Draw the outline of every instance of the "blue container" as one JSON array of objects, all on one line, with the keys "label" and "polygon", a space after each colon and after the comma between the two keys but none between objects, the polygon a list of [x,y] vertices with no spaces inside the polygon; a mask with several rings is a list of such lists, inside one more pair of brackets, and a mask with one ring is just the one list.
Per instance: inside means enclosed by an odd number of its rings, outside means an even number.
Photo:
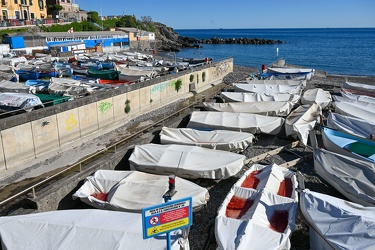
[{"label": "blue container", "polygon": [[4,37],[5,43],[6,43],[10,45],[10,49],[12,49],[25,48],[24,39],[24,37],[22,36],[6,36]]}]

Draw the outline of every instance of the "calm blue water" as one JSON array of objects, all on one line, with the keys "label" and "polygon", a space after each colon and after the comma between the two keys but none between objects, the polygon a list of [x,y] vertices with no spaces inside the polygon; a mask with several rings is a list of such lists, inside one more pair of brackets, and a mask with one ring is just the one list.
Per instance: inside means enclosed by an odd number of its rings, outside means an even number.
[{"label": "calm blue water", "polygon": [[323,70],[330,74],[375,76],[375,28],[319,28],[311,29],[210,29],[188,30],[175,30],[179,35],[198,38],[198,39],[211,38],[215,36],[219,38],[236,38],[243,37],[267,39],[282,40],[286,44],[268,45],[242,45],[232,44],[214,45],[202,44],[203,48],[197,49],[184,49],[176,54],[179,57],[212,57],[215,59],[222,59],[230,57],[234,58],[235,65],[248,66],[258,68],[263,64],[270,64],[276,60],[276,48],[279,48],[278,58],[284,58],[286,63]]}]

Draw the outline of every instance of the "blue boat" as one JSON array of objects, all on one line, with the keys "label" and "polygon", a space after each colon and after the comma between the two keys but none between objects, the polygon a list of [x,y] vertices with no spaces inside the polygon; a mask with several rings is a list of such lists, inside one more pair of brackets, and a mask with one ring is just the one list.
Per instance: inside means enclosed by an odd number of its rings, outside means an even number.
[{"label": "blue boat", "polygon": [[48,92],[48,87],[50,83],[50,81],[44,80],[27,80],[25,83],[26,86],[30,86],[31,88],[29,89],[35,89],[35,92],[39,93]]},{"label": "blue boat", "polygon": [[375,141],[360,137],[350,134],[332,129],[323,126],[322,131],[322,136],[324,145],[327,150],[354,158],[375,162]]},{"label": "blue boat", "polygon": [[17,70],[16,73],[17,74],[19,75],[19,81],[36,80],[40,77],[39,76],[40,73],[36,71]]},{"label": "blue boat", "polygon": [[43,78],[58,77],[62,77],[62,75],[59,70],[51,69],[53,70],[44,71],[40,71],[39,74],[39,78]]}]

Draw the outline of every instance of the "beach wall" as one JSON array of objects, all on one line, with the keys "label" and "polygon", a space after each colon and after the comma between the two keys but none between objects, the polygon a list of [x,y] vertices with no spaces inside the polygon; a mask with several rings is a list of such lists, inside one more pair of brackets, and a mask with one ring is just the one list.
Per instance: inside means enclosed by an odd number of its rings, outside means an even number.
[{"label": "beach wall", "polygon": [[76,141],[95,133],[101,134],[104,130],[113,129],[126,125],[130,120],[174,102],[190,97],[205,90],[222,81],[223,77],[233,71],[233,58],[216,62],[143,82],[124,86],[113,90],[94,94],[83,98],[8,118],[2,119],[0,126],[0,172],[18,168],[23,165],[27,166],[27,162],[35,158],[40,157],[49,152],[69,145],[72,141]]}]

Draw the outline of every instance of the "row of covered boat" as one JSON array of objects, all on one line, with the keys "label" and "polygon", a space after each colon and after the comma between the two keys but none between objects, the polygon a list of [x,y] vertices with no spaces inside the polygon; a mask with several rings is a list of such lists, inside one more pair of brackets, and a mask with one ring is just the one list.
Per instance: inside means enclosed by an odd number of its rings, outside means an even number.
[{"label": "row of covered boat", "polygon": [[[145,207],[162,203],[162,197],[168,190],[168,176],[175,175],[177,195],[172,199],[192,196],[194,210],[202,208],[209,200],[208,190],[190,181],[201,178],[216,180],[221,180],[236,176],[240,177],[227,195],[219,209],[215,222],[215,234],[219,249],[290,249],[290,237],[294,229],[296,212],[299,202],[303,214],[311,227],[310,240],[312,249],[362,249],[370,246],[374,239],[372,235],[374,212],[373,192],[374,169],[369,159],[357,159],[363,170],[358,170],[351,162],[352,157],[323,149],[315,149],[314,165],[317,172],[323,178],[333,179],[334,187],[345,192],[350,189],[351,195],[346,197],[359,205],[304,189],[298,194],[298,183],[294,171],[272,164],[267,166],[254,164],[242,175],[246,160],[245,156],[240,153],[252,145],[256,134],[285,135],[298,138],[306,145],[309,133],[320,119],[323,109],[330,106],[332,99],[330,93],[320,89],[304,90],[306,82],[298,80],[288,81],[273,80],[233,83],[234,92],[221,92],[223,103],[203,103],[205,111],[193,111],[186,128],[162,128],[160,135],[160,144],[136,145],[129,159],[131,171],[121,171],[99,170],[94,175],[87,177],[85,182],[73,195],[73,199],[80,199],[91,206],[100,210],[85,210],[85,216],[78,210],[64,211],[0,218],[0,233],[4,246],[12,244],[14,237],[20,236],[34,224],[45,225],[33,234],[33,240],[38,248],[51,248],[56,236],[68,239],[70,249],[78,249],[83,245],[75,239],[86,237],[88,232],[95,231],[89,237],[95,237],[92,247],[101,246],[101,230],[107,230],[105,236],[112,238],[120,245],[138,243],[134,248],[141,249],[165,249],[165,236],[141,241],[140,210]],[[172,249],[189,249],[188,235],[185,230],[172,233]],[[100,227],[85,221],[90,220],[95,216],[100,216]],[[117,230],[117,223],[123,223],[131,226]],[[72,227],[73,221],[75,226],[74,237],[68,228]],[[52,226],[58,235],[50,234]],[[347,228],[354,228],[356,233],[348,232]],[[49,236],[46,242],[44,232]],[[116,225],[108,226],[116,220]],[[119,230],[126,233],[118,235]],[[334,175],[328,171],[337,171]]]}]

